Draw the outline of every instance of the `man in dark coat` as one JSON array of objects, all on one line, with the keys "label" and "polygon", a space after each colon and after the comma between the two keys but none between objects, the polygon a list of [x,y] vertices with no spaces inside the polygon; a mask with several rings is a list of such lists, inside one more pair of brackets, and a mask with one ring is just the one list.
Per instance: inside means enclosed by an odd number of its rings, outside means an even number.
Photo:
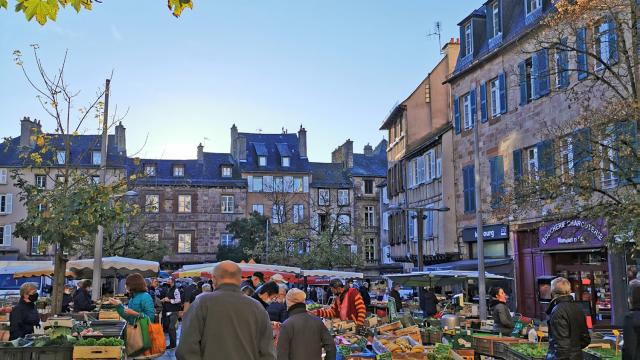
[{"label": "man in dark coat", "polygon": [[19,338],[24,338],[25,335],[34,333],[34,327],[40,325],[40,317],[35,307],[35,303],[38,298],[37,285],[34,283],[23,283],[20,288],[20,298],[19,302],[12,310],[10,314],[10,336],[9,340],[13,340]]},{"label": "man in dark coat", "polygon": [[431,288],[427,288],[427,289],[423,291],[420,300],[420,306],[423,313],[425,317],[430,317],[434,316],[437,312],[437,308],[438,300],[436,295]]},{"label": "man in dark coat", "polygon": [[515,324],[508,307],[506,304],[507,300],[506,294],[502,288],[498,287],[494,287],[490,289],[489,294],[491,298],[489,305],[494,322],[494,328],[504,336],[510,336],[513,331]]},{"label": "man in dark coat", "polygon": [[73,297],[73,310],[76,312],[86,311],[89,312],[94,310],[95,306],[91,299],[90,290],[92,285],[92,281],[87,279],[80,282],[78,287]]},{"label": "man in dark coat", "polygon": [[571,284],[567,279],[560,277],[553,280],[551,284],[553,299],[549,305],[547,312],[549,316],[549,347],[547,355],[547,360],[574,360],[583,359],[582,350],[590,344],[590,335],[586,323],[585,315],[581,308],[575,303],[571,293]]},{"label": "man in dark coat", "polygon": [[365,281],[359,289],[361,295],[366,307],[369,307],[371,303],[371,298],[369,292],[369,283]]},{"label": "man in dark coat", "polygon": [[389,295],[391,297],[395,300],[396,310],[397,312],[401,311],[403,306],[402,301],[401,294],[400,296],[399,290],[401,289],[401,285],[399,284],[394,284],[392,289]]},{"label": "man in dark coat", "polygon": [[321,319],[307,312],[305,303],[306,295],[302,290],[294,289],[289,290],[286,296],[286,301],[289,314],[289,318],[282,324],[278,341],[277,354],[277,360],[296,360],[300,359],[311,360],[322,360],[322,349],[324,348],[326,355],[325,360],[336,360],[336,348],[333,339]]},{"label": "man in dark coat", "polygon": [[640,280],[635,279],[630,282],[629,287],[629,301],[630,309],[629,313],[625,316],[623,328],[624,344],[622,351],[622,360],[636,360],[640,359]]}]

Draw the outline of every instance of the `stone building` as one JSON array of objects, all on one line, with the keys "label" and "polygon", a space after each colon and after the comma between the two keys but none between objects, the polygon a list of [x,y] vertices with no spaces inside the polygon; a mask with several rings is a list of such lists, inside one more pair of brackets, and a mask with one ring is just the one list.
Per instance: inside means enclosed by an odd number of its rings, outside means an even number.
[{"label": "stone building", "polygon": [[[44,240],[41,235],[35,235],[28,239],[19,238],[13,235],[15,225],[26,216],[26,210],[19,200],[19,190],[15,185],[11,175],[14,170],[19,170],[23,178],[35,185],[45,189],[52,189],[63,175],[63,168],[68,164],[74,169],[84,172],[98,182],[101,157],[101,135],[74,135],[70,137],[70,153],[66,157],[63,135],[44,133],[39,121],[25,117],[20,122],[20,135],[6,140],[0,143],[0,257],[4,260],[50,260],[54,249],[42,245]],[[120,124],[115,127],[115,133],[108,136],[106,183],[119,179],[126,174],[126,135],[124,126]],[[42,156],[42,165],[37,167],[28,154],[38,152],[44,144],[37,144],[36,136],[45,134],[48,138],[46,145],[52,149]]]},{"label": "stone building", "polygon": [[[443,57],[440,61],[407,99],[395,107],[379,129],[388,131],[390,144],[387,150],[389,168],[387,178],[389,209],[383,216],[388,217],[388,235],[392,260],[399,262],[409,262],[418,265],[418,221],[423,221],[423,263],[427,265],[457,260],[459,251],[455,229],[455,208],[453,178],[453,152],[452,129],[450,122],[451,99],[449,86],[442,84],[454,69],[460,44],[452,39],[443,48]],[[424,219],[417,219],[417,208],[425,208]],[[446,209],[451,209],[445,212],[430,211],[427,209]]]}]

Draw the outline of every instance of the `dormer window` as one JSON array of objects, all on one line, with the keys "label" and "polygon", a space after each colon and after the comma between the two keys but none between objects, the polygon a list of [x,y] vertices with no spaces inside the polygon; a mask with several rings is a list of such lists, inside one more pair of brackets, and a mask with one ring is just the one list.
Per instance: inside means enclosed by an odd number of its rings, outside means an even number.
[{"label": "dormer window", "polygon": [[92,165],[101,165],[101,151],[92,151]]},{"label": "dormer window", "polygon": [[472,25],[470,21],[469,23],[468,23],[464,25],[465,43],[465,55],[468,55],[473,53],[473,46],[472,29]]},{"label": "dormer window", "polygon": [[258,159],[258,165],[262,167],[265,167],[267,164],[267,160],[266,156],[259,156]]},{"label": "dormer window", "polygon": [[525,0],[526,4],[526,14],[528,15],[534,12],[542,7],[542,0]]},{"label": "dormer window", "polygon": [[290,165],[290,157],[282,157],[281,159],[281,163],[282,167],[289,167]]},{"label": "dormer window", "polygon": [[57,151],[56,152],[56,160],[58,165],[62,165],[65,164],[66,160],[66,155],[65,151],[59,150]]},{"label": "dormer window", "polygon": [[176,177],[184,177],[184,165],[180,164],[178,164],[173,166],[173,176]]},{"label": "dormer window", "polygon": [[231,177],[232,175],[232,167],[228,166],[223,166],[222,169],[222,177]]},{"label": "dormer window", "polygon": [[146,164],[144,170],[145,168],[145,175],[148,176],[156,176],[156,165],[154,164]]},{"label": "dormer window", "polygon": [[493,27],[493,37],[495,37],[502,33],[501,27],[500,6],[499,0],[493,3],[491,7],[491,12]]}]

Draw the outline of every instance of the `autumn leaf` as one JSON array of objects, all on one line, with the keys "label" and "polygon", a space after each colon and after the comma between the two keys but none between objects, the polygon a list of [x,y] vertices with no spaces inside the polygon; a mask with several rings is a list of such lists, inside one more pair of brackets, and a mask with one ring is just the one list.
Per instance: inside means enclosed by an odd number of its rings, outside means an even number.
[{"label": "autumn leaf", "polygon": [[47,18],[55,21],[57,16],[57,12],[59,8],[59,4],[57,0],[17,0],[16,8],[16,12],[22,11],[25,15],[26,18],[29,22],[35,15],[37,23],[43,25],[47,22]]},{"label": "autumn leaf", "polygon": [[7,9],[8,4],[8,0],[0,0],[0,8],[4,8]]},{"label": "autumn leaf", "polygon": [[176,18],[181,16],[181,14],[184,9],[188,7],[188,8],[193,9],[193,4],[191,0],[168,0],[167,4],[169,9],[172,10],[173,14]]}]

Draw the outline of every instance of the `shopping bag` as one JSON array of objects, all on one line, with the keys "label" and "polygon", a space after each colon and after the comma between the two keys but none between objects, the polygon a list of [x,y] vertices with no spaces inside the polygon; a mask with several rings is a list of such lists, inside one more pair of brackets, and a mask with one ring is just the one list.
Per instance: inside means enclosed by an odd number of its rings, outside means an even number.
[{"label": "shopping bag", "polygon": [[149,327],[149,319],[145,317],[140,317],[135,320],[134,325],[127,325],[126,332],[126,347],[127,355],[133,355],[141,353],[150,348],[151,346],[148,327]]},{"label": "shopping bag", "polygon": [[150,319],[148,317],[144,316],[137,319],[139,325],[140,325],[143,341],[143,350],[147,350],[147,349],[151,348],[151,342],[149,332]]},{"label": "shopping bag", "polygon": [[150,350],[152,354],[161,354],[165,352],[166,348],[166,341],[162,327],[161,323],[149,323],[149,333],[151,344]]}]

